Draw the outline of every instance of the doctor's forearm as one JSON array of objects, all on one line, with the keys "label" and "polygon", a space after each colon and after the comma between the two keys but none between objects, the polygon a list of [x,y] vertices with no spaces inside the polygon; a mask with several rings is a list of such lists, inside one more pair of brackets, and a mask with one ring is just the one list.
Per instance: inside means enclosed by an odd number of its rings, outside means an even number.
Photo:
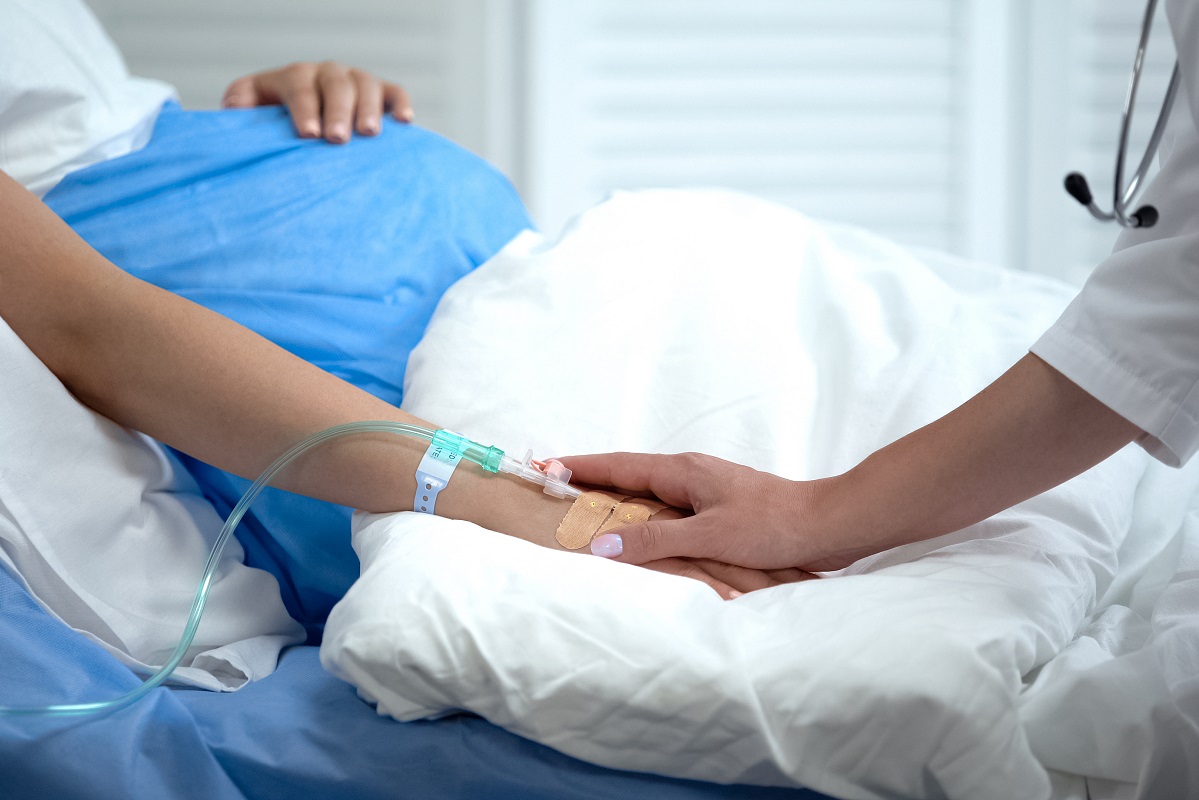
[{"label": "doctor's forearm", "polygon": [[1140,430],[1031,353],[981,393],[946,416],[880,450],[831,485],[827,544],[861,555],[959,530],[1024,500],[1048,490],[1094,466],[1136,438]]}]

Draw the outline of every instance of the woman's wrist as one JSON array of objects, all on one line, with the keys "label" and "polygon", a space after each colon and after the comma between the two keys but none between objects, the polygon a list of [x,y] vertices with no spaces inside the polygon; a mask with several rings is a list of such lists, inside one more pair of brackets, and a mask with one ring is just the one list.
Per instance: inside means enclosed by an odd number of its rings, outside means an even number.
[{"label": "woman's wrist", "polygon": [[878,498],[872,496],[860,470],[856,468],[840,475],[812,481],[802,481],[795,484],[795,507],[799,509],[797,516],[797,567],[813,571],[831,571],[846,567],[858,560],[903,543],[896,539],[897,530],[880,517],[880,512],[886,513]]}]

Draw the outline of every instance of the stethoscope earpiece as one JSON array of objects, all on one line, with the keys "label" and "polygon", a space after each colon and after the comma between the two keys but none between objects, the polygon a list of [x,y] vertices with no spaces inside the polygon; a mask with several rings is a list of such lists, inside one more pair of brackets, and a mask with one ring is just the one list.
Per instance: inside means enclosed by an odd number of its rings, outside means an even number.
[{"label": "stethoscope earpiece", "polygon": [[1079,172],[1071,172],[1065,177],[1064,184],[1066,191],[1080,203],[1085,206],[1091,205],[1093,201],[1093,197],[1088,184],[1084,176]]},{"label": "stethoscope earpiece", "polygon": [[1160,218],[1157,209],[1151,205],[1144,205],[1132,215],[1132,219],[1137,223],[1134,227],[1141,227],[1146,228],[1154,226]]}]

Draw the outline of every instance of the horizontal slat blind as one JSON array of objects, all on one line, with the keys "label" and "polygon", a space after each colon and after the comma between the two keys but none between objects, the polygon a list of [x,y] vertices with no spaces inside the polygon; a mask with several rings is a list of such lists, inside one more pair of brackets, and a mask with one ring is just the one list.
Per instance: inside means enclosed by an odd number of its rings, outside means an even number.
[{"label": "horizontal slat blind", "polygon": [[955,201],[956,128],[959,124],[957,39],[960,27],[952,0],[851,0],[839,3],[798,3],[784,0],[547,0],[534,4],[542,26],[532,45],[539,55],[529,79],[544,84],[533,92],[530,121],[543,136],[530,155],[532,202],[539,217],[550,227],[614,189],[660,186],[723,186],[751,192],[826,218],[855,222],[910,243],[952,248],[961,221]]}]

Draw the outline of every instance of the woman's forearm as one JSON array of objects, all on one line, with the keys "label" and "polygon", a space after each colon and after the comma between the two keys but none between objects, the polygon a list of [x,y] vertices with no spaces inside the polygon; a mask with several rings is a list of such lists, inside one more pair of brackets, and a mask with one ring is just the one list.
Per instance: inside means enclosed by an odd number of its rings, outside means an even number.
[{"label": "woman's forearm", "polygon": [[[390,420],[431,426],[303,361],[230,320],[126,274],[92,249],[35,197],[0,172],[0,316],[78,399],[103,415],[216,466],[248,478],[257,476],[284,451],[312,434],[337,425],[360,420]],[[309,451],[281,473],[272,485],[335,503],[373,511],[411,510],[416,491],[415,471],[428,446],[425,441],[388,434],[362,434],[335,440]],[[562,549],[554,534],[572,503],[545,495],[537,485],[504,475],[491,475],[472,465],[462,465],[437,499],[437,515],[465,520],[548,547]],[[694,562],[668,558],[645,564],[652,569],[698,579],[724,596],[810,577],[797,571],[769,574],[710,561]],[[677,518],[676,509],[663,509],[656,518]]]},{"label": "woman's forearm", "polygon": [[[246,477],[255,477],[284,450],[312,433],[345,422],[373,419],[422,422],[289,354],[241,326],[191,302],[131,277],[97,254],[46,207],[7,176],[0,178],[0,315],[76,397],[100,413],[214,465]],[[285,471],[275,483],[287,489],[346,505],[378,511],[412,509],[416,468],[427,446],[421,441],[384,434],[348,437],[320,447]],[[542,495],[533,485],[485,474],[465,464],[439,499],[438,513],[471,520],[503,532],[552,531],[570,504]]]},{"label": "woman's forearm", "polygon": [[1137,437],[1141,431],[1032,354],[1024,358],[988,388],[951,413],[880,450],[844,475],[810,481],[792,481],[708,456],[616,453],[565,458],[578,480],[631,492],[649,492],[669,503],[696,511],[690,518],[660,523],[653,520],[622,531],[620,545],[603,554],[636,564],[673,556],[708,558],[759,569],[794,567],[817,571],[837,570],[881,551],[959,530],[1053,487],[1095,465]]},{"label": "woman's forearm", "polygon": [[1053,487],[1094,466],[1136,438],[1140,430],[1031,353],[990,386],[955,411],[876,452],[844,476],[829,481],[821,502],[827,522],[822,547],[849,563],[855,557],[959,530]]}]

